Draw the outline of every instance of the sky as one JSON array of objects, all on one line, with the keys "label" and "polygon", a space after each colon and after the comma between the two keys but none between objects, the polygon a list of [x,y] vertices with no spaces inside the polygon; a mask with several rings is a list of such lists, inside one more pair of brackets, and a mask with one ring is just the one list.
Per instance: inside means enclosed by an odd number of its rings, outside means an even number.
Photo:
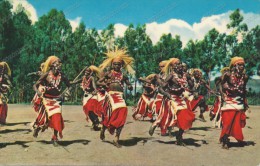
[{"label": "sky", "polygon": [[123,36],[129,24],[140,25],[146,24],[146,32],[154,43],[158,42],[162,34],[166,34],[170,33],[174,36],[179,34],[184,45],[191,39],[202,39],[204,36],[210,29],[215,28],[221,33],[230,33],[231,31],[226,28],[226,25],[229,21],[229,16],[232,11],[239,8],[244,17],[244,22],[248,24],[249,29],[250,29],[260,24],[260,0],[126,0],[46,0],[8,0],[13,4],[14,8],[20,3],[31,13],[30,17],[33,23],[38,20],[41,16],[46,14],[53,8],[63,11],[67,19],[69,20],[74,31],[80,22],[84,22],[87,28],[95,28],[99,30],[105,29],[111,23],[115,25],[115,36]]}]

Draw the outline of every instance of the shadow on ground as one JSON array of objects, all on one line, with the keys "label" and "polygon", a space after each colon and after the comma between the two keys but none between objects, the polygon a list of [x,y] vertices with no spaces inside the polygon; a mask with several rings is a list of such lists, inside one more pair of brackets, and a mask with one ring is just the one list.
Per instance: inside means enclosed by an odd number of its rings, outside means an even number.
[{"label": "shadow on ground", "polygon": [[25,144],[32,142],[30,141],[14,141],[16,142],[8,143],[0,143],[0,149],[3,148],[4,148],[11,145],[19,145],[23,147],[24,148],[30,147],[29,146]]},{"label": "shadow on ground", "polygon": [[[90,142],[92,141],[81,139],[79,140],[69,140],[59,141],[58,144],[62,146],[66,146],[64,147],[74,144],[79,144],[86,145]],[[52,142],[50,141],[42,140],[40,141],[36,141],[44,144],[52,144]]]},{"label": "shadow on ground", "polygon": [[[145,142],[146,144],[148,140],[152,139],[153,138],[141,137],[134,137],[127,139],[123,140],[119,140],[119,143],[120,145],[128,147],[129,146],[134,146],[138,144],[139,142],[143,144],[141,145],[145,145]],[[114,145],[113,142],[114,141],[109,141],[105,140],[102,142],[108,143],[112,145]]]},{"label": "shadow on ground", "polygon": [[[196,140],[192,138],[186,138],[188,139],[183,139],[183,143],[187,146],[201,147],[199,146],[203,145],[207,145],[208,144],[206,140]],[[172,141],[168,141],[156,140],[155,142],[161,143],[164,144],[176,144],[176,140],[174,137]]]},{"label": "shadow on ground", "polygon": [[0,134],[4,134],[18,132],[25,132],[25,134],[29,134],[31,131],[31,129],[14,129],[16,130],[4,129],[6,130],[2,130],[1,129]]},{"label": "shadow on ground", "polygon": [[9,126],[21,125],[21,124],[26,126],[27,125],[31,123],[32,122],[19,122],[15,123],[8,123],[4,125]]}]

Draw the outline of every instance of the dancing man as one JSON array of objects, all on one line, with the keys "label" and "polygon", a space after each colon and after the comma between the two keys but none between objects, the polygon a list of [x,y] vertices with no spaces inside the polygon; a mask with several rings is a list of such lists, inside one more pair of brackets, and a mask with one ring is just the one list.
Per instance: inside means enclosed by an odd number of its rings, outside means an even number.
[{"label": "dancing man", "polygon": [[121,147],[119,140],[120,134],[124,125],[126,121],[127,115],[127,107],[123,95],[124,87],[124,83],[126,84],[128,89],[132,90],[133,88],[128,79],[126,75],[123,74],[122,69],[125,69],[130,75],[135,73],[132,67],[134,59],[128,56],[125,50],[117,48],[113,51],[106,52],[107,58],[100,66],[102,70],[108,66],[112,66],[112,69],[105,74],[104,77],[99,80],[98,83],[101,87],[102,84],[107,86],[108,92],[105,99],[104,104],[104,111],[102,114],[102,124],[103,124],[100,135],[100,139],[103,140],[105,139],[105,131],[107,128],[112,135],[116,131],[115,139],[113,142],[116,147]]},{"label": "dancing man", "polygon": [[139,78],[139,79],[143,84],[143,93],[140,98],[138,102],[136,107],[133,109],[134,113],[133,115],[132,115],[135,120],[139,120],[148,117],[151,121],[153,117],[152,108],[153,103],[155,94],[155,78],[154,80],[155,74],[151,74],[145,78]]},{"label": "dancing man", "polygon": [[[64,123],[62,115],[61,106],[61,101],[64,96],[61,92],[62,82],[64,82],[68,88],[70,86],[70,82],[66,77],[61,71],[61,62],[59,58],[55,56],[50,56],[46,61],[44,66],[43,73],[39,80],[35,83],[33,87],[37,94],[41,99],[41,106],[39,107],[38,114],[33,126],[34,130],[33,136],[36,137],[38,136],[38,132],[41,130],[42,132],[49,127],[53,129],[54,133],[51,140],[54,146],[58,146],[58,132],[61,139],[63,137],[62,132],[64,128]],[[64,95],[68,95],[68,91]]]},{"label": "dancing man", "polygon": [[152,111],[154,116],[155,120],[152,124],[149,130],[149,135],[151,135],[152,136],[157,126],[159,126],[161,130],[161,136],[167,136],[167,122],[169,114],[169,110],[167,109],[163,109],[166,104],[167,99],[163,94],[159,92],[159,88],[162,88],[164,81],[166,78],[166,76],[163,70],[167,62],[166,59],[165,61],[161,61],[159,64],[159,67],[160,73],[155,76],[156,84],[156,97],[153,103]]},{"label": "dancing man", "polygon": [[176,136],[176,144],[179,145],[185,145],[183,142],[183,136],[184,130],[191,128],[192,124],[195,119],[195,115],[192,111],[188,106],[187,103],[189,102],[185,97],[185,93],[184,95],[185,90],[188,85],[193,83],[186,79],[186,76],[182,69],[182,65],[180,60],[176,58],[171,58],[167,63],[164,69],[165,73],[167,76],[164,87],[159,89],[162,94],[163,94],[167,97],[167,101],[163,109],[167,109],[171,111],[170,112],[168,119],[167,127],[170,128],[176,126],[180,129],[179,130]]},{"label": "dancing man", "polygon": [[206,121],[203,114],[206,111],[208,111],[208,105],[207,107],[205,96],[204,97],[201,93],[201,88],[204,87],[211,92],[210,88],[206,81],[202,78],[202,72],[200,69],[196,68],[192,70],[192,78],[193,84],[191,88],[190,86],[190,90],[192,94],[193,99],[192,99],[190,103],[192,111],[196,111],[194,110],[198,107],[200,108],[200,112],[199,117],[200,118],[202,122],[206,122]]},{"label": "dancing man", "polygon": [[8,101],[7,94],[8,96],[8,91],[9,93],[12,86],[10,79],[11,75],[11,71],[8,64],[5,62],[0,62],[0,125],[5,125],[6,123],[7,114],[8,110],[8,104],[7,106]]},{"label": "dancing man", "polygon": [[101,113],[99,112],[97,108],[98,104],[98,97],[97,93],[98,93],[96,85],[96,81],[97,77],[100,77],[101,70],[97,67],[93,65],[87,67],[85,71],[84,76],[80,79],[74,82],[75,84],[77,83],[81,83],[81,86],[84,92],[83,103],[83,110],[86,116],[86,120],[88,121],[88,117],[91,120],[92,124],[93,130],[98,131],[101,129],[97,126],[99,126],[100,122],[98,117],[101,117]]},{"label": "dancing man", "polygon": [[222,142],[222,147],[227,150],[230,146],[228,137],[231,136],[235,138],[239,143],[239,145],[244,146],[245,142],[243,141],[244,137],[242,132],[242,128],[245,127],[246,121],[246,117],[245,112],[248,108],[246,101],[246,85],[248,81],[248,77],[245,73],[245,63],[243,57],[232,57],[230,64],[230,72],[225,73],[222,78],[220,91],[222,95],[222,98],[224,102],[221,109],[222,125],[222,129],[220,137],[220,141]]}]

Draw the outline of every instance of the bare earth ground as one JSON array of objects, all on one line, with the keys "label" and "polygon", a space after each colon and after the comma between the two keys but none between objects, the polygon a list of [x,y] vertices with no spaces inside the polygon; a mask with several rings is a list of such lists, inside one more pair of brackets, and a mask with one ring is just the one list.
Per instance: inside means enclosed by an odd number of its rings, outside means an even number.
[{"label": "bare earth ground", "polygon": [[[64,138],[62,139],[61,146],[55,147],[49,142],[52,135],[51,129],[39,134],[38,138],[33,138],[30,124],[34,119],[36,115],[31,106],[32,105],[9,105],[9,109],[7,121],[8,125],[0,127],[0,165],[189,165],[217,165],[232,165],[237,166],[239,165],[256,166],[260,164],[260,111],[260,107],[251,106],[252,113],[248,114],[247,125],[244,129],[245,140],[249,145],[239,148],[232,138],[233,146],[228,150],[223,150],[218,142],[220,129],[212,128],[212,122],[209,121],[208,113],[204,114],[208,122],[203,123],[197,119],[193,124],[193,128],[185,132],[184,137],[187,146],[175,146],[175,137],[171,138],[169,136],[165,137],[160,136],[160,132],[157,128],[152,138],[148,133],[150,122],[144,122],[134,121],[131,116],[133,110],[129,109],[127,122],[122,132],[121,143],[123,147],[119,149],[112,145],[112,141],[114,137],[106,133],[106,141],[102,142],[99,138],[99,133],[90,129],[91,124],[87,125],[83,111],[81,106],[63,106],[63,116],[65,121]],[[173,135],[177,134],[173,131]]]}]

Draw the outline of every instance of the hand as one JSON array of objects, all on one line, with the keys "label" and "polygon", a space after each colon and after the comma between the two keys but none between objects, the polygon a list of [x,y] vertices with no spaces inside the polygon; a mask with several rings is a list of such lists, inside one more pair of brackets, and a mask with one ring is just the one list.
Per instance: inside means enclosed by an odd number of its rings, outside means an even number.
[{"label": "hand", "polygon": [[194,92],[193,95],[194,95],[194,99],[197,100],[199,96],[198,93],[199,92]]},{"label": "hand", "polygon": [[92,95],[96,95],[97,93],[97,91],[95,89],[92,93]]},{"label": "hand", "polygon": [[36,92],[39,98],[40,97],[42,96],[42,93],[39,91]]}]

